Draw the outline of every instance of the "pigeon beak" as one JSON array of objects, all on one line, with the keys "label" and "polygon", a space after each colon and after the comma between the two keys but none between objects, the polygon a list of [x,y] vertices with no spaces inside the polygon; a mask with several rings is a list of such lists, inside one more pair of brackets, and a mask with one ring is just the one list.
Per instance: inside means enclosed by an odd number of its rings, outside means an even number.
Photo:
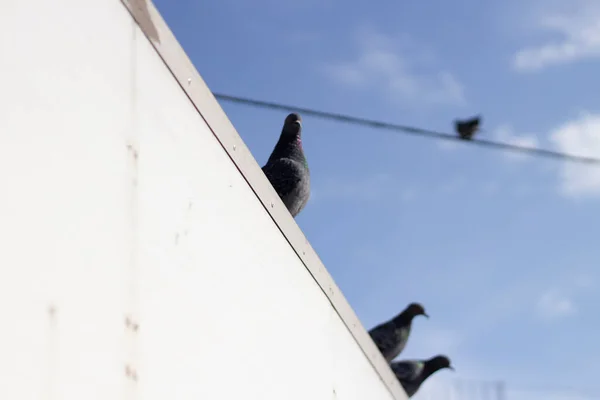
[{"label": "pigeon beak", "polygon": [[453,366],[448,366],[448,370],[449,369],[454,372],[455,372],[455,370]]},{"label": "pigeon beak", "polygon": [[429,319],[429,315],[428,314],[424,312],[422,315],[428,319]]},{"label": "pigeon beak", "polygon": [[300,121],[295,121],[294,123],[300,126],[301,128],[302,125]]}]

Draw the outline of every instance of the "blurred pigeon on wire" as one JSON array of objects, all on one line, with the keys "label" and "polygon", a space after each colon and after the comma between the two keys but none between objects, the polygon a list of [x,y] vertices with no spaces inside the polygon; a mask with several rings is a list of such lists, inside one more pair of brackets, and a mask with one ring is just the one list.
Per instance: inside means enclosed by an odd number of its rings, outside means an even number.
[{"label": "blurred pigeon on wire", "polygon": [[464,140],[472,140],[473,137],[478,130],[481,123],[481,117],[477,116],[470,119],[464,120],[455,120],[455,129],[460,138]]},{"label": "blurred pigeon on wire", "polygon": [[390,366],[396,377],[404,389],[409,398],[416,394],[420,387],[426,379],[439,370],[446,368],[451,370],[455,370],[451,365],[449,358],[443,355],[439,355],[427,360],[405,360],[391,363]]},{"label": "blurred pigeon on wire", "polygon": [[402,352],[406,345],[410,334],[412,321],[414,317],[421,315],[429,318],[421,304],[417,303],[411,303],[399,314],[391,320],[378,325],[369,331],[371,337],[388,363],[390,362]]},{"label": "blurred pigeon on wire", "polygon": [[281,135],[274,149],[267,162],[262,168],[264,173],[292,216],[295,217],[300,213],[307,203],[310,196],[310,178],[308,165],[303,151],[301,138],[302,122],[300,115],[295,113],[287,115],[285,120]]}]

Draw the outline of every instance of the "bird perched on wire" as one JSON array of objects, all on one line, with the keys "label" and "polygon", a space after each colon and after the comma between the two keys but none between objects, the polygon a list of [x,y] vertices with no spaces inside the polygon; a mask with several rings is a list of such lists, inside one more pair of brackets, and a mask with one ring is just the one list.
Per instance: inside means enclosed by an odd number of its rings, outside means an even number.
[{"label": "bird perched on wire", "polygon": [[282,131],[279,139],[267,162],[262,168],[262,170],[279,196],[293,217],[295,217],[300,213],[307,203],[310,196],[310,177],[308,165],[303,150],[301,132],[302,134],[302,120],[299,114],[295,113],[291,113],[286,117]]},{"label": "bird perched on wire", "polygon": [[446,368],[451,370],[455,370],[451,365],[449,358],[443,355],[439,355],[427,360],[408,360],[393,362],[390,366],[396,377],[404,389],[409,398],[416,394],[420,387],[426,379],[439,370]]},{"label": "bird perched on wire", "polygon": [[470,119],[464,120],[455,120],[455,129],[460,138],[464,140],[472,140],[473,137],[478,130],[481,123],[481,116],[477,116]]},{"label": "bird perched on wire", "polygon": [[409,337],[413,318],[420,315],[429,318],[423,306],[418,303],[411,303],[399,314],[391,320],[380,324],[369,331],[369,334],[388,363],[390,362],[402,352],[406,345]]}]

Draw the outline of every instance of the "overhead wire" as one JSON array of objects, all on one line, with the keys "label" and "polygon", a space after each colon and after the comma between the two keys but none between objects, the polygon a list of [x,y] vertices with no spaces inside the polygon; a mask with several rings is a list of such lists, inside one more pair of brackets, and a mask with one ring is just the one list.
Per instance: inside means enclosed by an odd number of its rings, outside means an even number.
[{"label": "overhead wire", "polygon": [[369,119],[299,107],[278,103],[246,98],[213,92],[213,95],[216,99],[228,102],[242,104],[255,107],[295,112],[324,119],[333,120],[350,124],[368,126],[377,129],[386,129],[408,134],[424,136],[436,139],[452,141],[458,141],[465,143],[507,151],[523,153],[533,156],[544,157],[585,164],[595,164],[600,165],[600,158],[590,157],[549,150],[543,148],[523,146],[508,143],[476,138],[469,140],[460,139],[457,135],[430,130]]}]

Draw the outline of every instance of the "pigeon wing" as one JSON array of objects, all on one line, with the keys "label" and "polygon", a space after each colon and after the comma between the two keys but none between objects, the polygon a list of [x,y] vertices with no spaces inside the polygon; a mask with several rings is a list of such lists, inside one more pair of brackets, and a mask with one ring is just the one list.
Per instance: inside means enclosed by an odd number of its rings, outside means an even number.
[{"label": "pigeon wing", "polygon": [[417,380],[424,368],[424,363],[417,361],[399,361],[391,364],[392,370],[398,379],[402,381],[412,381]]},{"label": "pigeon wing", "polygon": [[394,333],[394,326],[389,323],[384,323],[375,327],[369,331],[370,336],[377,346],[382,352],[390,346],[388,344]]},{"label": "pigeon wing", "polygon": [[280,159],[266,165],[262,169],[279,196],[282,200],[290,194],[299,182],[301,178],[300,177],[296,170],[296,165],[291,160],[285,159]]},{"label": "pigeon wing", "polygon": [[371,337],[386,360],[389,362],[402,352],[408,340],[409,330],[405,328],[398,328],[393,322],[389,322],[378,325],[369,332]]}]

